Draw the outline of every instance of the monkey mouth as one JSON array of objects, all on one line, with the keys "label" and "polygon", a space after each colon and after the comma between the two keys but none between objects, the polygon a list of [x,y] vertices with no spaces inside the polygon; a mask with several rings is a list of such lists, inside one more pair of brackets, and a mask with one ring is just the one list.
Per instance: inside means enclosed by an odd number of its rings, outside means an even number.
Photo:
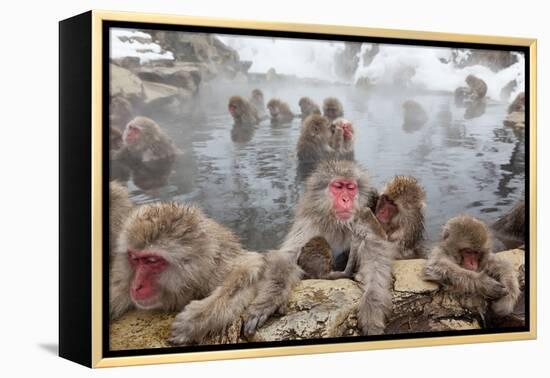
[{"label": "monkey mouth", "polygon": [[133,301],[135,305],[138,309],[145,310],[152,310],[158,308],[161,302],[158,295],[154,295],[154,296],[146,298],[140,299],[134,299]]},{"label": "monkey mouth", "polygon": [[345,221],[350,220],[353,216],[353,211],[338,211],[337,213],[336,211],[336,216],[339,220],[343,220]]}]

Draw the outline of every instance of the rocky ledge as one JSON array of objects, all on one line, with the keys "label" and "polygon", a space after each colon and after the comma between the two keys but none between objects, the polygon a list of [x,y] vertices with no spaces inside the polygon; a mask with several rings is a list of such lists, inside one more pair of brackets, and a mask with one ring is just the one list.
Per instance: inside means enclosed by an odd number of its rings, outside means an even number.
[{"label": "rocky ledge", "polygon": [[[303,280],[293,291],[290,297],[287,313],[281,316],[273,316],[250,340],[241,335],[242,320],[238,320],[221,336],[208,341],[211,343],[237,343],[253,341],[268,341],[310,339],[359,335],[356,316],[357,304],[362,294],[362,289],[355,281],[345,279],[335,281],[319,280]],[[426,260],[418,259],[398,261],[394,262],[393,277],[393,313],[388,322],[386,332],[391,334],[472,329],[479,329],[485,326],[518,326],[524,324],[524,302],[522,297],[513,314],[505,318],[493,320],[486,316],[486,304],[479,301],[469,302],[451,295],[439,289],[438,285],[423,280],[419,277]],[[110,332],[111,349],[119,350],[166,347],[170,346],[166,340],[170,333],[170,326],[176,314],[151,311],[133,311],[112,322]],[[524,250],[517,249],[499,253],[499,257],[510,261],[518,272],[522,291],[524,284]]]}]

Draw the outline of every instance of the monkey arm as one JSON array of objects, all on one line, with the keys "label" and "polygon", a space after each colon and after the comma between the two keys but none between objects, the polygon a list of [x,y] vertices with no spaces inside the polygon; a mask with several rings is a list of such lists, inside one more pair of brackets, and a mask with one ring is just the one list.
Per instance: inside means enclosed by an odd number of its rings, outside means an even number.
[{"label": "monkey arm", "polygon": [[359,252],[362,259],[360,263],[361,267],[358,273],[361,277],[363,284],[364,293],[360,300],[358,307],[358,320],[364,335],[375,335],[384,333],[386,321],[392,310],[392,264],[396,252],[394,244],[377,238],[372,239],[368,238],[365,247]]},{"label": "monkey arm", "polygon": [[321,234],[316,226],[310,222],[306,218],[302,218],[295,221],[292,227],[280,248],[280,250],[288,251],[294,258],[296,262],[302,247],[310,240],[314,237]]},{"label": "monkey arm", "polygon": [[507,289],[508,293],[501,298],[492,303],[492,308],[495,313],[500,316],[505,316],[513,312],[513,310],[521,293],[520,290],[518,276],[512,265],[507,261],[502,259],[497,255],[490,255],[489,258],[486,269],[488,275],[497,280]]},{"label": "monkey arm", "polygon": [[444,251],[439,248],[432,250],[432,256],[429,260],[423,271],[424,279],[438,282],[443,285],[451,288],[456,292],[460,294],[480,294],[488,298],[499,298],[506,294],[506,290],[503,285],[488,275],[484,272],[477,272],[469,270],[463,268],[446,256]]},{"label": "monkey arm", "polygon": [[330,147],[332,147],[335,151],[339,152],[343,148],[344,140],[343,132],[342,128],[338,127],[337,126],[334,132],[334,133],[331,137],[329,143]]},{"label": "monkey arm", "polygon": [[294,262],[291,254],[287,252],[275,250],[261,254],[264,258],[266,267],[264,276],[258,286],[258,293],[248,308],[244,324],[244,334],[248,337],[253,335],[257,328],[261,327],[269,317],[276,312],[284,313],[288,300],[291,289],[300,281],[300,269]]},{"label": "monkey arm", "polygon": [[219,286],[206,298],[190,302],[176,317],[172,325],[171,337],[169,341],[174,344],[202,343],[208,336],[218,334],[237,320],[257,294],[258,284],[265,271],[265,262],[260,253],[252,252],[245,252],[233,262],[233,269]]}]

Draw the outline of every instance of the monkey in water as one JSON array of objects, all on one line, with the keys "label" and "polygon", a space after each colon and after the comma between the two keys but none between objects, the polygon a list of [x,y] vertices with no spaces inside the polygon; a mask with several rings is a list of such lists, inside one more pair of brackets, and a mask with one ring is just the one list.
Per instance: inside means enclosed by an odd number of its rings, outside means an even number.
[{"label": "monkey in water", "polygon": [[284,310],[292,286],[299,281],[300,272],[291,255],[284,251],[270,251],[261,253],[244,250],[233,233],[208,217],[197,207],[175,203],[159,203],[141,205],[132,211],[124,223],[118,239],[110,272],[110,318],[115,319],[131,309],[179,311],[172,325],[170,342],[174,344],[204,343],[209,337],[219,335],[242,315],[244,322],[243,328],[245,336],[251,336],[274,312]]},{"label": "monkey in water", "polygon": [[506,214],[493,223],[490,228],[495,238],[502,244],[501,248],[495,251],[519,248],[525,245],[525,232],[526,228],[525,221],[526,214],[525,203],[524,201],[518,201],[514,207]]},{"label": "monkey in water", "polygon": [[421,128],[428,120],[428,115],[422,106],[417,102],[413,100],[406,100],[402,105],[404,118],[404,122],[403,127],[406,131],[410,132],[415,131]]},{"label": "monkey in water", "polygon": [[270,114],[272,124],[282,124],[291,122],[295,116],[291,111],[287,103],[280,100],[281,99],[273,98],[267,103],[267,107]]},{"label": "monkey in water", "polygon": [[516,97],[513,102],[509,105],[508,110],[508,114],[515,112],[525,112],[525,92],[520,92]]},{"label": "monkey in water", "polygon": [[459,215],[449,220],[444,226],[442,240],[432,250],[422,274],[426,280],[438,282],[446,289],[457,294],[470,297],[477,296],[492,301],[491,307],[494,313],[499,316],[505,316],[511,313],[520,295],[518,277],[511,264],[491,251],[491,239],[487,226],[481,221],[468,215]]},{"label": "monkey in water", "polygon": [[348,160],[354,160],[354,153],[355,131],[351,122],[341,117],[339,117],[332,121],[330,127],[332,134],[330,145],[335,150],[335,156],[337,159]]},{"label": "monkey in water", "polygon": [[398,259],[420,258],[424,256],[424,248],[423,244],[425,237],[424,213],[425,205],[425,192],[415,177],[398,175],[389,180],[385,185],[380,192],[375,211],[376,217],[386,232],[389,241],[397,244],[398,248]]},{"label": "monkey in water", "polygon": [[319,107],[311,98],[307,97],[301,97],[298,104],[301,110],[301,116],[304,121],[308,116],[309,116],[313,114],[321,115],[321,112]]},{"label": "monkey in water", "polygon": [[335,97],[327,97],[323,102],[323,115],[331,121],[333,121],[338,118],[344,116],[343,107],[341,102]]},{"label": "monkey in water", "polygon": [[266,110],[263,92],[259,89],[253,89],[251,95],[250,100],[250,104],[255,108],[260,118],[263,118],[266,114]]},{"label": "monkey in water", "polygon": [[239,96],[232,96],[229,100],[228,105],[228,109],[235,122],[235,126],[243,126],[248,127],[258,125],[261,119],[256,108],[249,102],[245,99]]},{"label": "monkey in water", "polygon": [[486,96],[488,88],[485,81],[471,74],[466,77],[465,80],[471,92],[471,100],[476,101],[482,100]]},{"label": "monkey in water", "polygon": [[[123,147],[113,155],[113,171],[119,171],[116,165],[122,165],[126,167],[130,170],[134,183],[143,190],[158,188],[166,184],[171,173],[174,164],[179,153],[170,137],[167,136],[156,122],[148,117],[136,117],[127,124],[123,134]],[[119,177],[111,177],[116,180]],[[125,180],[121,176],[120,180]]]}]

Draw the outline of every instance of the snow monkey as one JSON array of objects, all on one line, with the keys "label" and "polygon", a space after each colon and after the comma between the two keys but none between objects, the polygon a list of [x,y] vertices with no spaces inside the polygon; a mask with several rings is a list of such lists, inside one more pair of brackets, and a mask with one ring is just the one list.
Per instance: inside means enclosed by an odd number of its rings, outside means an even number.
[{"label": "snow monkey", "polygon": [[310,98],[308,97],[301,97],[298,104],[301,110],[301,116],[304,120],[309,116],[313,114],[317,114],[320,115],[321,113],[319,106]]},{"label": "snow monkey", "polygon": [[525,218],[526,216],[525,201],[518,201],[514,207],[506,214],[504,215],[491,225],[491,230],[496,238],[502,245],[502,250],[518,248],[525,245]]},{"label": "snow monkey", "polygon": [[416,178],[409,176],[402,176],[398,175],[389,180],[385,185],[380,192],[375,212],[377,218],[387,235],[389,241],[396,243],[398,246],[398,253],[397,258],[402,259],[423,257],[423,243],[425,236],[424,219],[425,197],[425,193],[423,189],[419,184]]},{"label": "snow monkey", "polygon": [[341,117],[340,117],[333,120],[330,127],[333,135],[332,136],[330,145],[335,150],[337,159],[354,160],[354,153],[355,131],[351,122]]},{"label": "snow monkey", "polygon": [[305,190],[297,205],[293,224],[282,245],[282,249],[291,251],[296,259],[304,245],[313,238],[319,236],[324,238],[330,246],[333,257],[333,262],[339,260],[344,253],[349,251],[351,240],[351,230],[356,213],[363,207],[372,207],[375,202],[375,192],[369,185],[369,180],[366,171],[355,162],[344,160],[328,160],[320,163],[317,168],[306,181]]},{"label": "snow monkey", "polygon": [[471,92],[471,99],[475,101],[483,99],[486,95],[488,88],[486,82],[481,79],[471,74],[466,77],[465,80]]},{"label": "snow monkey", "polygon": [[203,343],[208,337],[220,334],[239,317],[243,315],[245,336],[250,336],[275,312],[284,308],[292,286],[299,281],[299,270],[288,252],[274,251],[259,253],[244,250],[233,233],[208,217],[197,207],[175,203],[154,203],[140,206],[132,211],[124,223],[116,248],[110,274],[110,315],[113,320],[132,308],[148,310],[158,309],[179,312],[173,323],[170,341],[175,344]]},{"label": "snow monkey", "polygon": [[265,116],[266,111],[265,108],[265,104],[263,92],[259,89],[253,89],[251,93],[250,101],[251,105],[255,108],[259,116],[261,117]]},{"label": "snow monkey", "polygon": [[291,122],[295,116],[291,111],[287,103],[280,100],[281,99],[273,98],[267,103],[267,107],[269,111],[272,124],[282,124]]},{"label": "snow monkey", "polygon": [[318,236],[320,237],[315,237],[308,241],[301,249],[298,255],[297,261],[299,266],[301,267],[304,273],[303,279],[324,279],[328,277],[332,270],[332,253],[331,248],[325,238]]},{"label": "snow monkey", "polygon": [[422,106],[417,102],[413,100],[407,100],[402,104],[404,119],[404,128],[408,131],[416,131],[425,124],[428,120],[428,116],[426,112]]},{"label": "snow monkey", "polygon": [[242,126],[253,126],[257,125],[260,121],[260,117],[256,108],[252,105],[245,99],[239,96],[232,96],[229,100],[228,109],[235,122],[235,125]]},{"label": "snow monkey", "polygon": [[509,105],[508,110],[508,114],[512,113],[513,112],[525,112],[525,92],[520,92],[516,97],[513,102]]},{"label": "snow monkey", "polygon": [[177,156],[179,152],[170,137],[167,136],[156,122],[148,117],[136,117],[127,124],[123,134],[123,145],[121,149],[114,154],[113,159],[116,164],[122,164],[130,169],[135,184],[145,190],[165,185],[171,172]]},{"label": "snow monkey", "polygon": [[478,295],[489,300],[493,300],[491,307],[496,315],[503,316],[511,314],[520,294],[519,284],[517,274],[510,263],[491,252],[491,241],[488,229],[484,223],[479,220],[468,215],[459,215],[449,220],[444,226],[442,239],[432,251],[423,272],[425,279],[438,282],[445,288],[460,295],[474,296]]},{"label": "snow monkey", "polygon": [[338,99],[334,97],[327,97],[323,102],[323,115],[331,121],[335,120],[336,118],[343,117],[344,115],[342,103]]},{"label": "snow monkey", "polygon": [[298,176],[302,179],[307,178],[320,162],[324,160],[334,159],[336,152],[330,145],[333,134],[331,129],[329,120],[325,117],[317,114],[314,114],[307,117],[304,121],[301,130],[300,136],[298,140],[296,149],[298,161]]}]

